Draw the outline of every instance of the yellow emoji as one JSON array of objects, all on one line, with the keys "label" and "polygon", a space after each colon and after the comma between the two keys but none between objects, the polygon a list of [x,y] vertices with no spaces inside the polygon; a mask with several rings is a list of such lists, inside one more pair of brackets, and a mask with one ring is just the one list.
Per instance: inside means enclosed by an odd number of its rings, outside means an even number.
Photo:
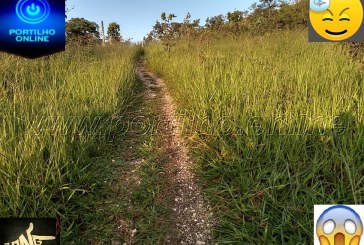
[{"label": "yellow emoji", "polygon": [[328,40],[333,41],[342,41],[347,39],[351,37],[358,31],[361,26],[363,19],[363,8],[360,0],[330,0],[330,4],[328,9],[322,11],[318,11],[310,10],[310,21],[315,31],[322,37]]},{"label": "yellow emoji", "polygon": [[320,245],[359,245],[363,231],[363,224],[359,215],[352,208],[345,206],[341,205],[337,205],[329,208],[322,213],[317,222],[316,227],[316,232],[320,242]]}]

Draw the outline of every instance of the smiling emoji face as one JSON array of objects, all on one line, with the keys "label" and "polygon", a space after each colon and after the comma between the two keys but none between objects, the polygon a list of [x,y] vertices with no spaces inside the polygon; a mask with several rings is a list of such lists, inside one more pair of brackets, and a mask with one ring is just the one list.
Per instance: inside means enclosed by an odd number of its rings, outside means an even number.
[{"label": "smiling emoji face", "polygon": [[342,41],[347,39],[353,36],[359,29],[362,23],[363,19],[363,8],[360,0],[331,0],[329,8],[323,11],[318,12],[316,11],[310,10],[310,20],[313,27],[318,34],[322,37],[328,40],[333,41]]}]

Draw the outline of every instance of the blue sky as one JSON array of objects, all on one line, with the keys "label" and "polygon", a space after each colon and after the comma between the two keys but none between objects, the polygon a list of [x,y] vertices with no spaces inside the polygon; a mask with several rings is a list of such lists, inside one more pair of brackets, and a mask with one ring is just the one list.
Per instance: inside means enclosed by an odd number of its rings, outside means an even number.
[{"label": "blue sky", "polygon": [[173,13],[177,15],[176,21],[182,21],[188,12],[192,14],[192,19],[201,19],[203,24],[207,17],[214,16],[220,14],[225,14],[236,9],[241,10],[245,10],[255,2],[255,0],[67,0],[67,8],[74,8],[68,15],[68,19],[75,17],[83,17],[89,20],[96,22],[100,25],[102,19],[105,23],[105,29],[109,23],[115,21],[120,24],[122,33],[123,39],[133,38],[133,41],[141,41],[145,35],[150,32],[157,19],[159,20],[162,12]]}]

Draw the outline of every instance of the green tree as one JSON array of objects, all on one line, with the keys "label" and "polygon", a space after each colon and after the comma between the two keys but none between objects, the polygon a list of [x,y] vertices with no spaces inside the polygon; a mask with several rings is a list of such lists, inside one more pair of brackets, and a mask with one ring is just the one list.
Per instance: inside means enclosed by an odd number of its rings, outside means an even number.
[{"label": "green tree", "polygon": [[182,24],[180,23],[172,22],[173,19],[177,17],[173,14],[171,14],[167,15],[164,11],[161,15],[162,22],[158,21],[156,23],[153,28],[153,30],[149,35],[149,40],[151,39],[159,41],[163,41],[165,48],[165,50],[169,52],[171,48],[171,47],[175,45],[174,40],[179,38],[180,36],[181,38],[181,28]]},{"label": "green tree", "polygon": [[278,10],[274,12],[275,17],[274,18],[274,23],[276,28],[280,29],[285,28],[292,29],[298,27],[306,27],[308,22],[307,10],[306,10],[308,2],[308,0],[302,0],[295,4],[290,4],[286,3],[282,4]]},{"label": "green tree", "polygon": [[192,21],[191,16],[189,12],[184,19],[184,20],[180,28],[181,35],[189,40],[198,33],[198,32],[200,28],[200,19],[193,20]]},{"label": "green tree", "polygon": [[239,11],[237,10],[233,12],[228,12],[226,17],[228,21],[225,25],[226,25],[226,29],[232,34],[236,36],[237,36],[246,31],[247,31],[246,16],[247,18],[248,12],[249,11]]},{"label": "green tree", "polygon": [[120,25],[118,23],[114,22],[113,22],[109,24],[107,32],[109,41],[112,43],[119,42],[123,41],[122,40],[120,29]]},{"label": "green tree", "polygon": [[219,30],[223,27],[225,23],[225,19],[224,15],[220,15],[212,17],[206,19],[206,22],[205,27],[211,29],[215,30]]},{"label": "green tree", "polygon": [[66,24],[66,29],[67,39],[70,41],[76,41],[82,44],[85,44],[90,42],[93,41],[99,40],[99,27],[95,22],[89,21],[83,18],[71,18]]},{"label": "green tree", "polygon": [[228,12],[227,16],[228,22],[234,22],[236,23],[242,21],[243,19],[247,14],[248,13],[244,12],[236,10],[237,11],[232,12]]}]

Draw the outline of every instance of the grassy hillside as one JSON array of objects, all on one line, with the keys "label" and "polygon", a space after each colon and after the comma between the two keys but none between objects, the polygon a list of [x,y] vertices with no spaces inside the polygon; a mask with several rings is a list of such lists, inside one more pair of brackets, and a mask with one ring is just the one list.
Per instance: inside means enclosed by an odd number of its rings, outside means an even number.
[{"label": "grassy hillside", "polygon": [[362,203],[364,195],[362,171],[364,167],[363,154],[364,144],[363,71],[362,66],[348,59],[345,48],[338,44],[308,43],[304,32],[280,32],[262,37],[256,37],[195,43],[177,43],[170,53],[165,52],[160,44],[151,44],[146,49],[147,60],[150,67],[165,77],[169,88],[177,103],[179,112],[184,123],[183,129],[188,139],[195,158],[200,162],[198,172],[203,178],[204,189],[215,209],[217,219],[220,223],[215,232],[217,242],[233,244],[311,244],[313,237],[313,204]]},{"label": "grassy hillside", "polygon": [[[63,223],[62,240],[67,243],[85,238],[84,232],[92,232],[91,227],[84,226],[95,213],[93,199],[100,191],[103,176],[108,173],[107,166],[97,158],[104,155],[103,150],[106,142],[111,141],[119,122],[115,116],[120,116],[126,109],[132,98],[135,85],[134,60],[137,54],[137,48],[126,47],[94,48],[68,48],[67,52],[31,61],[10,55],[0,54],[0,92],[0,217],[51,217],[60,216]],[[99,219],[97,229],[103,230]]]}]

